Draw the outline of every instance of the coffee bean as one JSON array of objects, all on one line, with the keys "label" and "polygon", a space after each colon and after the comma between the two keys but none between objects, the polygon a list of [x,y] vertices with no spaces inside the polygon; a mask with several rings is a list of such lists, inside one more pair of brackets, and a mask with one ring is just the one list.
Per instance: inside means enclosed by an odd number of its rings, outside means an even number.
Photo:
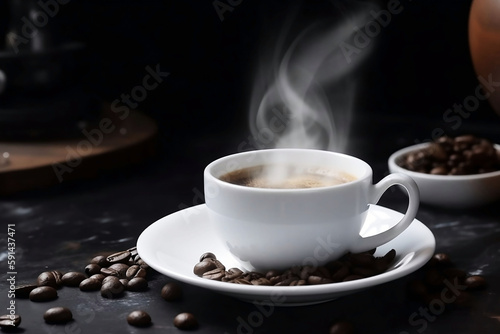
[{"label": "coffee bean", "polygon": [[136,292],[140,291],[144,291],[148,288],[148,284],[147,280],[141,277],[135,277],[130,280],[129,280],[127,285],[126,286],[127,290]]},{"label": "coffee bean", "polygon": [[123,263],[114,263],[107,268],[108,270],[112,270],[116,271],[118,277],[121,278],[126,278],[126,273],[129,268],[129,266]]},{"label": "coffee bean", "polygon": [[151,318],[149,314],[146,312],[142,310],[136,310],[127,315],[127,321],[130,325],[138,327],[143,327],[150,326],[152,322],[151,323]]},{"label": "coffee bean", "polygon": [[90,263],[92,264],[96,264],[100,266],[101,267],[106,267],[110,265],[110,264],[107,259],[107,257],[102,255],[98,255],[92,259]]},{"label": "coffee bean", "polygon": [[139,265],[133,265],[129,267],[126,272],[125,275],[127,279],[131,279],[131,278],[135,277],[136,273],[141,269]]},{"label": "coffee bean", "polygon": [[252,285],[252,284],[249,280],[240,278],[236,278],[234,281],[234,283],[244,285]]},{"label": "coffee bean", "polygon": [[130,251],[126,251],[128,250],[124,251],[118,252],[108,256],[106,259],[110,264],[117,263],[126,263],[129,259],[131,255]]},{"label": "coffee bean", "polygon": [[225,276],[225,272],[224,270],[219,268],[215,268],[215,269],[203,273],[202,277],[207,279],[220,281]]},{"label": "coffee bean", "polygon": [[267,279],[271,279],[273,277],[279,276],[281,275],[281,271],[275,270],[269,270],[265,275],[265,276]]},{"label": "coffee bean", "polygon": [[56,299],[58,295],[57,296],[57,291],[55,288],[47,286],[42,286],[34,289],[30,292],[29,297],[30,300],[36,302],[41,302],[50,301]]},{"label": "coffee bean", "polygon": [[331,279],[326,278],[318,276],[309,276],[307,280],[307,283],[313,285],[322,284],[333,283],[333,280]]},{"label": "coffee bean", "polygon": [[302,279],[300,280],[298,280],[291,282],[289,286],[300,286],[307,285],[307,281]]},{"label": "coffee bean", "polygon": [[193,270],[194,274],[198,276],[203,276],[203,274],[209,271],[213,270],[217,268],[217,266],[213,258],[207,258],[202,261],[196,264]]},{"label": "coffee bean", "polygon": [[283,278],[283,276],[280,276],[282,279],[273,285],[276,286],[289,286],[292,282],[300,280],[297,277]]},{"label": "coffee bean", "polygon": [[53,270],[52,273],[55,279],[57,287],[62,287],[63,283],[62,284],[62,279],[63,273],[61,271],[57,270]]},{"label": "coffee bean", "polygon": [[452,265],[452,262],[448,254],[442,253],[435,253],[429,262],[430,265],[437,265],[443,267],[449,266]]},{"label": "coffee bean", "polygon": [[206,259],[214,259],[215,261],[216,257],[213,253],[209,252],[207,252],[203,254],[200,257],[199,262],[201,262],[205,260]]},{"label": "coffee bean", "polygon": [[466,278],[464,283],[467,285],[467,289],[470,290],[478,290],[483,289],[487,287],[487,283],[486,279],[482,276],[477,275],[473,275]]},{"label": "coffee bean", "polygon": [[161,290],[161,296],[164,300],[169,301],[176,301],[181,299],[182,297],[182,289],[180,285],[174,282],[171,282],[164,285]]},{"label": "coffee bean", "polygon": [[61,279],[61,281],[64,286],[73,287],[78,287],[81,282],[88,277],[85,274],[80,272],[72,271],[73,272],[68,272],[63,275]]},{"label": "coffee bean", "polygon": [[133,258],[138,255],[137,247],[135,246],[126,250],[130,252],[130,256]]},{"label": "coffee bean", "polygon": [[89,277],[95,274],[96,274],[100,273],[101,267],[97,264],[91,263],[87,265],[84,270],[87,275]]},{"label": "coffee bean", "polygon": [[53,272],[47,271],[46,272],[42,272],[37,278],[37,282],[38,286],[49,286],[57,289],[58,287],[56,280],[54,276]]},{"label": "coffee bean", "polygon": [[45,321],[46,322],[50,324],[63,324],[68,322],[72,320],[73,316],[71,310],[65,307],[54,307],[49,309],[44,313],[43,317]]},{"label": "coffee bean", "polygon": [[360,253],[358,254],[350,254],[349,259],[351,263],[355,266],[367,266],[369,267],[374,265],[375,258],[370,254],[366,253]]},{"label": "coffee bean", "polygon": [[176,315],[173,321],[174,326],[180,329],[187,330],[194,329],[198,327],[198,323],[196,319],[193,314],[189,313],[181,313],[177,315]]},{"label": "coffee bean", "polygon": [[243,271],[242,271],[238,268],[230,268],[230,269],[226,271],[225,278],[228,280],[232,280],[237,278],[243,275]]},{"label": "coffee bean", "polygon": [[38,287],[38,285],[32,284],[24,284],[26,285],[21,285],[16,287],[15,290],[15,296],[16,298],[25,299],[29,298],[29,295],[32,290]]},{"label": "coffee bean", "polygon": [[138,265],[133,265],[129,267],[126,272],[125,275],[127,279],[131,279],[135,277],[139,277],[146,278],[147,274],[147,270],[143,268],[142,268]]},{"label": "coffee bean", "polygon": [[109,282],[112,282],[117,283],[115,282],[120,282],[120,279],[116,276],[105,276],[102,281],[102,282],[100,283],[105,284]]},{"label": "coffee bean", "polygon": [[102,284],[102,282],[106,276],[102,274],[98,273],[100,274],[95,274],[89,277],[95,279],[101,282]]},{"label": "coffee bean", "polygon": [[5,315],[0,315],[0,328],[8,329],[10,328],[14,328],[19,326],[21,322],[21,317],[20,315],[12,314],[7,314]]},{"label": "coffee bean", "polygon": [[110,280],[106,282],[103,282],[100,292],[102,297],[111,299],[120,297],[123,293],[125,289],[124,285],[117,279],[115,280]]},{"label": "coffee bean", "polygon": [[79,288],[80,290],[85,292],[90,291],[96,291],[101,289],[102,284],[100,280],[91,277],[84,280],[79,284]]},{"label": "coffee bean", "polygon": [[349,322],[344,321],[340,321],[335,323],[330,327],[329,334],[353,334],[355,331],[353,324]]},{"label": "coffee bean", "polygon": [[116,270],[105,267],[100,269],[100,274],[104,275],[105,276],[113,276],[118,278],[119,274],[120,273]]},{"label": "coffee bean", "polygon": [[350,272],[349,267],[345,265],[344,265],[338,269],[332,276],[332,281],[337,282],[344,281],[342,280],[350,274]]},{"label": "coffee bean", "polygon": [[253,285],[262,285],[266,286],[271,285],[270,281],[264,277],[260,277],[260,278],[251,281],[252,286]]}]

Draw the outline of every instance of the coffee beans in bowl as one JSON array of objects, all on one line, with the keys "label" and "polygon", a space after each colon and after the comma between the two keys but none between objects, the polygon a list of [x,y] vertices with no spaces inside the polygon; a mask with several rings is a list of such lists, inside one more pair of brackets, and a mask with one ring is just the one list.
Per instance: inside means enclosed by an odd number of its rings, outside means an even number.
[{"label": "coffee beans in bowl", "polygon": [[420,191],[420,202],[427,204],[451,208],[469,208],[491,203],[500,197],[500,147],[487,139],[472,135],[465,135],[455,137],[443,136],[432,142],[415,145],[399,150],[390,156],[388,162],[390,172],[408,174],[417,184]]}]

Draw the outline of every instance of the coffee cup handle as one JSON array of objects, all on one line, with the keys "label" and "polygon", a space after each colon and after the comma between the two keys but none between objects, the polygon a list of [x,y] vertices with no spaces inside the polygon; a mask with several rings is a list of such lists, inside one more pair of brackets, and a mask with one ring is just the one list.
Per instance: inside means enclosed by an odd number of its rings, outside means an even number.
[{"label": "coffee cup handle", "polygon": [[359,240],[350,251],[354,253],[368,251],[388,242],[396,237],[401,233],[412,223],[416,216],[419,205],[419,190],[417,185],[413,179],[405,174],[397,173],[391,173],[376,184],[371,186],[369,199],[370,203],[376,204],[382,196],[391,186],[398,185],[404,187],[408,194],[409,204],[406,212],[402,218],[398,223],[387,230],[378,234],[366,237],[359,236]]}]

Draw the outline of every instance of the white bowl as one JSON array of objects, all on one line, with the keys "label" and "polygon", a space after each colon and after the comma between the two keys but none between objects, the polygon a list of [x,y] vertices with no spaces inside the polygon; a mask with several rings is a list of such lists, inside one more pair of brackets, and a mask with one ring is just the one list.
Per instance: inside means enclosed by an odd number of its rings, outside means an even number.
[{"label": "white bowl", "polygon": [[[388,160],[388,164],[390,172],[395,173],[403,173],[413,178],[419,187],[420,195],[420,201],[423,203],[438,206],[452,208],[470,208],[488,204],[500,199],[500,171],[481,174],[463,175],[435,175],[424,173],[411,171],[402,167],[398,164],[404,156],[410,152],[427,147],[430,143],[423,143],[404,148],[393,153]],[[495,145],[496,150],[500,149],[500,145]]]}]

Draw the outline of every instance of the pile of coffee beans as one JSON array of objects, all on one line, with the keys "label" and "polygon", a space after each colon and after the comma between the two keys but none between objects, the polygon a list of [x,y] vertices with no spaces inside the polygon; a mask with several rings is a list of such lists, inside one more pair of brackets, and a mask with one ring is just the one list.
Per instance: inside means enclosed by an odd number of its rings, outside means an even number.
[{"label": "pile of coffee beans", "polygon": [[[109,255],[98,255],[91,259],[82,271],[71,271],[64,273],[58,270],[46,271],[41,273],[34,284],[26,284],[17,286],[15,290],[16,298],[23,298],[35,302],[45,302],[54,300],[58,298],[58,290],[64,287],[78,287],[82,292],[99,291],[102,297],[110,299],[122,297],[125,291],[131,291],[135,292],[148,290],[148,283],[147,279],[150,275],[151,269],[138,255],[136,247],[134,247]],[[49,324],[64,324],[74,319],[70,308],[58,306],[46,310],[42,318]],[[171,302],[180,300],[183,294],[181,286],[174,282],[164,284],[160,294],[164,300]],[[138,327],[146,327],[152,323],[150,315],[142,310],[135,310],[128,315],[126,320],[130,325]],[[180,313],[173,320],[174,325],[180,329],[192,329],[198,326],[194,315],[190,313]],[[19,326],[22,318],[18,315],[0,315],[0,328],[10,328]]]},{"label": "pile of coffee beans", "polygon": [[395,249],[391,250],[381,257],[374,257],[375,249],[370,251],[361,253],[349,253],[337,260],[328,263],[322,266],[295,266],[284,271],[270,270],[265,273],[255,272],[244,272],[238,268],[231,268],[226,270],[225,266],[219,261],[213,253],[209,252],[202,254],[199,261],[194,267],[193,272],[200,277],[213,280],[239,284],[273,286],[298,286],[324,284],[349,281],[360,279],[380,274],[386,271],[392,263],[396,255]]},{"label": "pile of coffee beans", "polygon": [[470,275],[465,271],[455,267],[449,256],[443,253],[436,253],[425,266],[420,278],[410,281],[407,286],[407,292],[409,297],[414,300],[427,304],[438,300],[451,306],[465,307],[470,305],[472,298],[471,291],[481,290],[487,288],[487,282],[483,276],[477,275]]},{"label": "pile of coffee beans", "polygon": [[464,135],[455,137],[443,136],[432,142],[427,147],[408,153],[398,164],[402,167],[411,171],[438,175],[466,175],[486,173],[500,170],[500,153],[489,140],[471,135]]}]

